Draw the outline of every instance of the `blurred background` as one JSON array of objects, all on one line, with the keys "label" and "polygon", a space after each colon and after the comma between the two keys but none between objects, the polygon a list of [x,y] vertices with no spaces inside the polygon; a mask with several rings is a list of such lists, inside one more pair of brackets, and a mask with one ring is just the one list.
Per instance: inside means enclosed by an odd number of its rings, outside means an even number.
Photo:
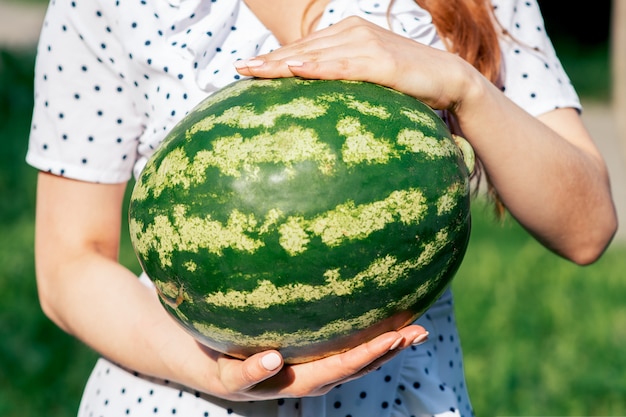
[{"label": "blurred background", "polygon": [[[467,257],[454,281],[458,319],[463,345],[468,386],[477,416],[626,416],[626,239],[622,229],[600,261],[588,267],[578,267],[546,251],[510,218],[501,223],[494,220],[489,206],[479,197],[473,205],[474,229]],[[43,18],[44,0],[0,0],[0,233],[0,417],[75,416],[83,385],[97,356],[90,349],[57,329],[41,312],[37,300],[33,261],[33,232],[35,171],[24,163],[32,106],[32,85],[35,44]],[[625,222],[625,134],[618,128],[626,113],[619,115],[616,108],[623,97],[616,97],[615,56],[610,28],[614,27],[610,0],[598,0],[582,8],[566,2],[541,0],[546,26],[565,67],[583,100],[585,120],[607,160],[621,220]],[[122,262],[138,272],[138,267],[127,239],[121,253]],[[618,23],[626,25],[626,18]]]}]

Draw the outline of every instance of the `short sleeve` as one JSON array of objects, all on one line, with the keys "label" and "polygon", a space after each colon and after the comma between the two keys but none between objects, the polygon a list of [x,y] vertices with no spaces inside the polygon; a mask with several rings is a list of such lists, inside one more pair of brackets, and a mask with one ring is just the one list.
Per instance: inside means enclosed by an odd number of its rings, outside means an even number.
[{"label": "short sleeve", "polygon": [[124,182],[130,178],[137,151],[137,142],[142,130],[141,118],[125,77],[125,59],[120,42],[115,36],[114,26],[107,21],[97,2],[85,1],[58,0],[50,2],[44,22],[38,47],[35,70],[35,96],[30,138],[26,161],[40,170],[80,180],[107,183]]},{"label": "short sleeve", "polygon": [[572,107],[580,110],[581,106],[579,98],[557,56],[552,43],[545,29],[544,22],[539,6],[535,0],[494,0],[493,4],[496,18],[504,31],[501,42],[504,76],[502,89],[507,96],[534,116],[559,108]]}]

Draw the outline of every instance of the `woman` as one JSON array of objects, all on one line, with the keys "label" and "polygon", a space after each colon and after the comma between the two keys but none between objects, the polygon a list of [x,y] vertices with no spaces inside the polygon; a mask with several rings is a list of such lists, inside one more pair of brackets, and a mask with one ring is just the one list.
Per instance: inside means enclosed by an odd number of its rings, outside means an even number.
[{"label": "woman", "polygon": [[262,352],[242,362],[201,347],[164,313],[148,281],[137,278],[117,262],[124,190],[133,170],[137,175],[157,145],[178,120],[201,99],[241,76],[332,78],[372,81],[405,92],[448,114],[451,125],[471,142],[497,199],[547,248],[577,263],[588,264],[600,257],[615,231],[616,221],[605,164],[579,117],[580,103],[550,46],[536,1],[495,1],[494,8],[482,0],[427,1],[399,0],[210,0],[120,0],[114,3],[58,0],[50,4],[39,46],[36,74],[36,97],[28,162],[40,170],[37,197],[36,262],[41,306],[55,323],[102,354],[86,387],[79,416],[178,414],[188,416],[222,416],[471,415],[449,290],[416,324],[383,335],[344,354],[301,365],[285,366],[278,352]]}]

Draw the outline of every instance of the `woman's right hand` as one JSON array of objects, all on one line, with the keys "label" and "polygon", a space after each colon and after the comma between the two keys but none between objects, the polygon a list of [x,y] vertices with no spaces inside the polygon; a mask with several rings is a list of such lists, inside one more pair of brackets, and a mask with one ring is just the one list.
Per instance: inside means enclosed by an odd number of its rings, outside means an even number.
[{"label": "woman's right hand", "polygon": [[262,352],[244,360],[235,359],[203,347],[172,319],[161,305],[154,290],[141,283],[134,274],[118,263],[123,198],[126,184],[93,184],[42,173],[38,177],[36,232],[36,262],[38,289],[43,310],[58,326],[76,337],[113,362],[143,374],[170,380],[224,399],[240,401],[321,395],[337,385],[360,376],[376,368],[416,341],[424,340],[426,332],[422,327],[413,325],[380,336],[347,352],[304,364],[285,365],[277,351]]}]

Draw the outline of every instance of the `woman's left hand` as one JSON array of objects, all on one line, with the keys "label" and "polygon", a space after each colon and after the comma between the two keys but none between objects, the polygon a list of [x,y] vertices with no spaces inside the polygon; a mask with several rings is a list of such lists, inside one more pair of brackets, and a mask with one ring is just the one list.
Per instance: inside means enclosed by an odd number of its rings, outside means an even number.
[{"label": "woman's left hand", "polygon": [[469,64],[453,54],[424,45],[385,29],[358,17],[349,17],[344,20],[267,54],[247,60],[236,61],[235,66],[242,75],[266,78],[275,78],[297,76],[313,79],[345,79],[359,81],[367,81],[383,85],[416,97],[435,109],[447,109],[455,106],[467,90],[467,81],[476,78],[467,76],[471,74],[480,75]]}]

